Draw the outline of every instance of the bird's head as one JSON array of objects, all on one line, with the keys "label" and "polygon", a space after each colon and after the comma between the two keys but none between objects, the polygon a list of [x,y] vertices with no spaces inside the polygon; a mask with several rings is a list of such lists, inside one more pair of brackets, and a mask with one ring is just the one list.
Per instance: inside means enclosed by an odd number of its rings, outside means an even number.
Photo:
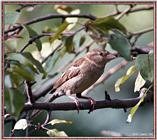
[{"label": "bird's head", "polygon": [[94,49],[90,51],[89,51],[86,56],[88,58],[92,61],[93,61],[99,65],[100,65],[104,66],[106,63],[115,58],[116,58],[116,56],[112,54],[107,51],[100,49]]}]

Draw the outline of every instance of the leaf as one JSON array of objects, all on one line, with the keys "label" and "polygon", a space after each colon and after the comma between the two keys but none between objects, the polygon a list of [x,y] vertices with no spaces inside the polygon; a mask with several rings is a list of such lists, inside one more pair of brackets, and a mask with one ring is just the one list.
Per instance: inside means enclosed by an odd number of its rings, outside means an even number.
[{"label": "leaf", "polygon": [[[38,34],[30,27],[26,25],[23,25],[26,30],[28,31],[30,39],[31,38],[38,36]],[[42,44],[40,40],[41,39],[35,39],[35,41],[34,41],[36,44],[38,50],[41,51],[42,49]]]},{"label": "leaf", "polygon": [[141,87],[143,87],[146,82],[142,77],[140,73],[141,72],[139,72],[135,82],[134,92],[140,91]]},{"label": "leaf", "polygon": [[128,40],[122,33],[117,30],[114,30],[113,35],[112,33],[109,41],[110,42],[108,42],[114,50],[118,51],[119,54],[127,60],[129,60],[127,61],[131,60],[131,46]]},{"label": "leaf", "polygon": [[43,73],[46,77],[46,73],[43,67],[42,68],[42,64],[33,57],[31,53],[27,52],[25,52],[21,54],[23,55],[23,56],[29,60],[30,60],[30,62],[36,66],[40,73]]},{"label": "leaf", "polygon": [[132,66],[127,70],[126,74],[117,80],[115,84],[115,91],[118,92],[120,91],[120,86],[126,82],[130,77],[132,75],[136,72],[136,68],[134,64],[133,66]]},{"label": "leaf", "polygon": [[3,21],[5,21],[5,25],[12,25],[17,21],[20,16],[20,13],[12,11],[13,12],[6,12],[4,18],[5,16],[5,20]]},{"label": "leaf", "polygon": [[54,8],[59,14],[66,14],[70,13],[73,9],[73,8],[67,5],[55,5]]},{"label": "leaf", "polygon": [[72,121],[69,121],[57,119],[54,119],[47,124],[50,124],[52,125],[64,123],[65,124],[72,124]]},{"label": "leaf", "polygon": [[142,96],[138,103],[133,107],[132,108],[130,111],[129,116],[128,114],[127,122],[130,123],[131,122],[134,115],[137,110],[142,102],[143,102],[147,92],[148,92],[149,89],[145,89],[141,90],[141,93],[140,93]]},{"label": "leaf", "polygon": [[66,29],[69,24],[70,23],[65,22],[59,26],[57,31],[56,31],[55,35],[52,36],[50,42],[51,43],[53,43],[54,40],[58,39],[62,32]]},{"label": "leaf", "polygon": [[73,37],[75,36],[67,36],[69,37],[64,37],[64,45],[66,48],[66,52],[70,53],[74,51],[74,46]]},{"label": "leaf", "polygon": [[33,73],[31,73],[26,69],[24,65],[20,64],[21,65],[17,65],[13,66],[12,72],[19,74],[21,76],[25,79],[29,81],[34,81],[34,75],[31,74]]},{"label": "leaf", "polygon": [[79,43],[79,46],[82,46],[86,39],[85,36],[81,36]]},{"label": "leaf", "polygon": [[51,129],[53,130],[48,130],[47,133],[50,137],[68,137],[68,135],[63,131],[59,131],[56,129]]},{"label": "leaf", "polygon": [[15,110],[16,111],[12,114],[18,118],[24,106],[25,101],[25,97],[23,93],[22,93],[20,89],[9,89],[13,91],[12,92],[11,94],[13,94],[13,102]]},{"label": "leaf", "polygon": [[9,69],[7,69],[7,72],[10,73],[18,74],[20,76],[29,81],[33,81],[34,79],[34,75],[31,74],[33,73],[29,73],[31,72],[27,69],[26,65],[25,65],[18,63],[11,63],[11,65]]},{"label": "leaf", "polygon": [[[42,64],[32,56],[32,54],[28,52],[23,52],[25,53],[12,53],[8,54],[6,59],[7,59],[11,60],[9,61],[11,64],[16,63],[18,63],[25,66],[25,67],[29,67],[32,71],[33,72],[37,73],[37,69],[41,74],[42,72],[44,76],[44,78],[47,74],[43,67],[42,68]],[[36,67],[36,68],[33,66],[34,64]]]},{"label": "leaf", "polygon": [[14,130],[22,130],[20,129],[25,130],[27,128],[28,124],[27,125],[27,120],[25,119],[21,119],[17,121],[14,127]]},{"label": "leaf", "polygon": [[144,80],[149,80],[147,81],[153,82],[154,78],[154,53],[150,53],[152,54],[142,54],[137,56],[135,62],[135,64],[137,68],[140,72],[141,75]]},{"label": "leaf", "polygon": [[108,33],[108,31],[113,29],[117,29],[123,32],[124,33],[126,33],[126,28],[117,20],[113,17],[111,16],[107,16],[109,17],[99,18],[95,19],[97,20],[91,21],[93,20],[87,21],[86,25],[87,27],[89,26],[94,27],[94,28],[102,31],[106,33]]}]

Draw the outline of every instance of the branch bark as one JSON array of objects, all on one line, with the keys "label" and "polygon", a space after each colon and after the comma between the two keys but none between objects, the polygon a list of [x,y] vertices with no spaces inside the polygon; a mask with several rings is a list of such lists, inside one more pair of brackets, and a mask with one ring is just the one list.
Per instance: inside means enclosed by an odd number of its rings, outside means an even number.
[{"label": "branch bark", "polygon": [[[136,105],[140,99],[140,97],[136,97],[138,98],[126,99],[114,99],[110,101],[111,100],[104,100],[96,101],[96,103],[94,107],[95,109],[96,111],[96,109],[111,108],[117,109],[130,108]],[[25,105],[24,110],[32,110],[36,109],[41,110],[62,111],[66,111],[77,110],[76,104],[75,103],[67,102],[65,103],[35,103],[31,105]],[[90,102],[79,102],[81,103],[80,110],[88,110],[92,107],[91,106]],[[144,102],[147,102],[151,100],[153,96],[153,92],[152,92],[148,94],[147,95],[145,98]]]},{"label": "branch bark", "polygon": [[[49,20],[55,18],[63,18],[72,17],[85,18],[93,20],[97,19],[96,18],[96,17],[92,15],[83,14],[75,15],[65,15],[55,14],[51,14],[49,15],[48,15],[36,18],[31,20],[24,23],[22,24],[26,25],[30,25],[41,21]],[[152,10],[153,8],[153,6],[147,6],[143,7],[139,7],[129,10],[128,10],[126,14],[129,14],[135,12],[143,11],[148,10]],[[4,34],[8,34],[6,33],[12,32],[18,29],[19,29],[19,30],[23,28],[21,25],[17,25],[19,26],[16,26],[11,29],[4,31]],[[106,16],[115,16],[122,13],[123,12],[116,12],[118,11],[115,12],[108,15]]]},{"label": "branch bark", "polygon": [[[57,18],[63,18],[72,17],[85,18],[93,20],[97,19],[96,18],[95,16],[91,15],[84,14],[74,15],[69,14],[69,15],[54,14],[51,14],[44,16],[33,19],[22,24],[25,25],[29,25],[39,22],[52,19]],[[10,32],[12,32],[18,29],[22,29],[23,28],[22,25],[17,25],[19,26],[16,26],[13,28],[5,31],[4,33],[6,34]]]}]

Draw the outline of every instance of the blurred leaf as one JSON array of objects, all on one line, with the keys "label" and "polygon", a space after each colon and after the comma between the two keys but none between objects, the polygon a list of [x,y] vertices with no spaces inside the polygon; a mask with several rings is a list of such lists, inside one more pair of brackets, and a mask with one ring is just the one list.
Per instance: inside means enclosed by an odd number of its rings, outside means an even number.
[{"label": "blurred leaf", "polygon": [[43,67],[42,68],[42,64],[33,57],[31,53],[27,52],[21,54],[28,59],[28,61],[29,59],[31,63],[35,65],[40,72],[41,73],[43,73],[45,78],[46,74],[46,73]]},{"label": "blurred leaf", "polygon": [[66,53],[67,52],[69,53],[74,52],[74,48],[75,48],[73,40],[74,36],[67,36],[69,37],[64,37],[64,45],[66,49]]},{"label": "blurred leaf", "polygon": [[20,13],[12,11],[10,12],[6,12],[4,18],[5,16],[5,20],[3,21],[5,21],[5,25],[11,25],[15,24],[15,23],[20,16]]},{"label": "blurred leaf", "polygon": [[55,34],[51,37],[50,42],[51,43],[53,43],[54,40],[58,39],[62,32],[66,29],[69,24],[70,23],[65,22],[59,26],[58,29]]},{"label": "blurred leaf", "polygon": [[[23,82],[24,78],[23,76],[22,76],[18,73],[14,71],[14,69],[17,65],[18,66],[22,67],[22,65],[23,65],[23,68],[26,69],[24,70],[28,72],[26,73],[30,73],[32,71],[33,74],[34,72],[37,73],[36,69],[34,68],[32,64],[28,63],[24,64],[22,64],[18,61],[16,60],[7,60],[10,66],[8,66],[10,67],[6,69],[5,74],[5,86],[9,88],[18,88],[19,85]],[[34,75],[33,76],[34,78]]]},{"label": "blurred leaf", "polygon": [[108,33],[109,30],[114,29],[118,29],[124,33],[126,33],[126,28],[117,20],[113,18],[115,17],[109,16],[107,17],[101,18],[97,18],[97,19],[93,21],[91,20],[86,23],[87,28],[89,26],[95,27],[94,28],[102,31],[106,33]]},{"label": "blurred leaf", "polygon": [[4,79],[4,81],[5,87],[10,88],[14,87],[13,86],[13,82],[12,84],[11,78],[9,74],[5,74]]},{"label": "blurred leaf", "polygon": [[70,13],[73,9],[73,8],[67,5],[55,5],[54,8],[57,12],[61,14],[65,14]]},{"label": "blurred leaf", "polygon": [[113,34],[111,34],[111,37],[108,43],[109,43],[114,50],[118,51],[119,54],[127,60],[131,60],[131,55],[130,57],[131,51],[131,46],[128,40],[122,33],[117,30],[114,30]]},{"label": "blurred leaf", "polygon": [[[38,36],[38,34],[30,27],[26,25],[23,25],[26,30],[28,31],[30,39],[31,38]],[[40,40],[41,39],[37,39],[33,42],[35,42],[38,50],[41,51],[42,49],[42,44]]]},{"label": "blurred leaf", "polygon": [[120,91],[120,86],[126,82],[130,77],[132,75],[136,72],[136,66],[134,65],[132,66],[127,70],[126,75],[123,76],[116,81],[115,86],[115,91],[118,92]]},{"label": "blurred leaf", "polygon": [[22,130],[20,129],[25,130],[27,128],[28,124],[27,125],[27,120],[25,119],[21,119],[17,121],[14,127],[14,130]]},{"label": "blurred leaf", "polygon": [[140,91],[141,87],[143,87],[146,82],[142,77],[140,73],[141,72],[139,72],[135,82],[134,92],[139,91]]},{"label": "blurred leaf", "polygon": [[19,75],[25,79],[29,81],[34,81],[34,75],[32,73],[31,74],[29,70],[27,70],[25,65],[19,64],[14,64],[10,67],[12,68],[8,68],[10,69],[7,71],[15,73]]},{"label": "blurred leaf", "polygon": [[[15,108],[14,117],[15,115],[18,119],[20,113],[22,110],[24,106],[25,100],[25,96],[22,94],[20,89],[13,89],[14,94],[13,99],[13,103]],[[24,90],[23,88],[22,90]]]},{"label": "blurred leaf", "polygon": [[4,93],[5,97],[5,104],[7,107],[7,109],[9,112],[10,113],[16,117],[18,118],[21,111],[24,105],[25,98],[23,94],[20,92],[22,90],[10,88],[5,87],[5,95]]},{"label": "blurred leaf", "polygon": [[57,119],[54,119],[51,121],[47,123],[52,125],[59,124],[63,124],[61,123],[68,124],[72,124],[72,121],[69,121]]},{"label": "blurred leaf", "polygon": [[[11,64],[15,63],[16,60],[18,64],[19,62],[20,64],[26,66],[24,67],[28,68],[33,72],[38,73],[37,70],[41,73],[43,73],[44,78],[47,74],[42,66],[42,64],[32,56],[32,54],[28,52],[23,52],[25,53],[10,53],[8,54],[6,59],[9,59]],[[35,65],[36,67],[36,68],[34,67]]]},{"label": "blurred leaf", "polygon": [[10,74],[9,72],[11,83],[12,81],[12,87],[9,88],[18,88],[18,86],[22,83],[23,79],[23,78],[20,77],[19,74],[18,74],[11,72]]},{"label": "blurred leaf", "polygon": [[86,39],[85,36],[81,36],[79,43],[79,46],[82,46]]},{"label": "blurred leaf", "polygon": [[53,130],[48,130],[47,133],[50,137],[68,137],[68,135],[63,131],[59,131],[56,129],[51,129]]},{"label": "blurred leaf", "polygon": [[[71,15],[74,14],[75,15],[76,14],[80,14],[80,9],[74,9],[68,5],[69,6],[65,5],[55,5],[54,8],[57,12],[64,15],[71,14]],[[65,18],[65,20],[67,23],[71,23],[67,26],[66,30],[71,30],[76,24],[78,20],[78,18],[76,17],[68,17],[70,18]]]},{"label": "blurred leaf", "polygon": [[131,122],[134,115],[137,110],[142,102],[143,102],[147,92],[148,92],[149,88],[147,89],[144,88],[143,91],[142,89],[140,94],[142,94],[139,96],[142,96],[138,103],[133,107],[132,108],[130,111],[129,116],[128,114],[127,122],[130,123]]},{"label": "blurred leaf", "polygon": [[12,112],[11,109],[11,105],[14,105],[12,104],[11,103],[11,99],[9,91],[9,88],[5,86],[7,85],[4,85],[4,100],[5,102],[4,103],[6,108],[8,112]]},{"label": "blurred leaf", "polygon": [[142,54],[137,56],[135,62],[135,64],[137,68],[140,72],[141,75],[144,80],[150,80],[148,81],[153,82],[154,78],[154,53],[150,53],[152,54]]}]

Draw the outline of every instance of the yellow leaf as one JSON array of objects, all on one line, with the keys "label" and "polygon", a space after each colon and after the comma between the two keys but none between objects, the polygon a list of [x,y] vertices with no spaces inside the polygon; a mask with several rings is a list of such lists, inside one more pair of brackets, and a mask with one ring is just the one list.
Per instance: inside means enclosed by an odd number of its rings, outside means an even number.
[{"label": "yellow leaf", "polygon": [[135,82],[134,92],[139,91],[142,86],[144,86],[144,85],[146,82],[142,77],[140,73],[141,72],[139,72]]},{"label": "yellow leaf", "polygon": [[120,91],[120,86],[126,82],[130,77],[132,75],[136,72],[137,69],[136,68],[134,64],[133,66],[132,66],[127,70],[126,74],[117,80],[115,84],[115,91],[118,92]]},{"label": "yellow leaf", "polygon": [[47,124],[49,124],[53,125],[62,123],[67,124],[72,124],[72,121],[69,121],[57,119],[54,119]]}]

